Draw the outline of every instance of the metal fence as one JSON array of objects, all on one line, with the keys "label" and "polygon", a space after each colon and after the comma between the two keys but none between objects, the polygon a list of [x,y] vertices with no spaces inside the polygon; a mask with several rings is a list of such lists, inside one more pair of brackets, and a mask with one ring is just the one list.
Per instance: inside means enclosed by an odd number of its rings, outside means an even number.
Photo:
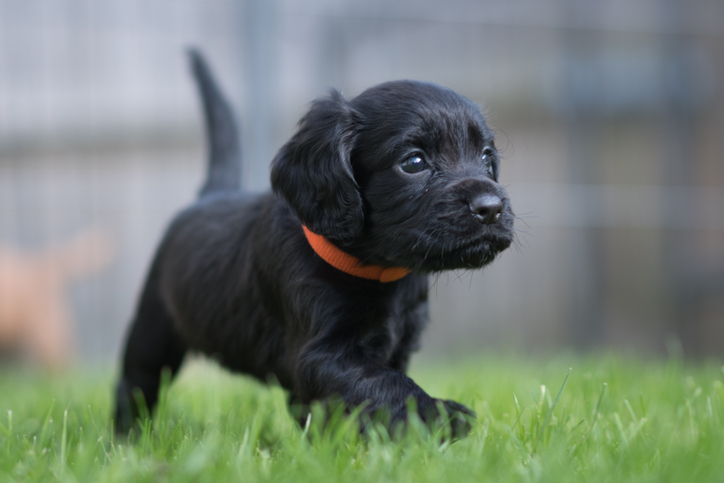
[{"label": "metal fence", "polygon": [[268,163],[311,101],[333,85],[352,97],[375,83],[397,78],[416,78],[445,84],[485,106],[503,152],[502,175],[518,215],[518,245],[481,274],[451,273],[436,278],[431,291],[433,320],[424,346],[429,352],[487,346],[534,349],[616,347],[654,353],[680,343],[687,355],[718,353],[724,348],[724,67],[724,5],[719,0],[615,2],[559,0],[533,1],[309,1],[275,0],[166,2],[65,0],[0,1],[0,243],[37,254],[89,227],[101,227],[112,239],[116,257],[107,268],[63,285],[69,297],[78,357],[103,358],[116,354],[153,248],[171,215],[194,197],[205,163],[198,104],[183,50],[192,44],[205,50],[242,121],[245,161],[242,183],[251,190],[268,188]]}]

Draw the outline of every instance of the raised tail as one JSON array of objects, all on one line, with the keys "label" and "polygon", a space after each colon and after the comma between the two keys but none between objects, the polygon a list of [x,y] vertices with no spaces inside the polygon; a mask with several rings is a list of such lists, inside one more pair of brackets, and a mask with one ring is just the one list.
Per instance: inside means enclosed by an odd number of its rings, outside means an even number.
[{"label": "raised tail", "polygon": [[194,49],[188,49],[191,66],[201,97],[204,111],[208,152],[208,159],[207,178],[199,193],[200,197],[215,192],[239,189],[241,162],[239,137],[236,122],[231,108],[218,87],[208,66],[201,53]]}]

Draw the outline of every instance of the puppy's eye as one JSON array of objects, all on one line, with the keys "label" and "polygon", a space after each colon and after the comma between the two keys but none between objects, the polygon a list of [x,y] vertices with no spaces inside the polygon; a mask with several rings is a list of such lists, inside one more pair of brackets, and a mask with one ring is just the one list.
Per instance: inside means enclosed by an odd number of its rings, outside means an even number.
[{"label": "puppy's eye", "polygon": [[400,166],[403,171],[410,174],[418,173],[424,170],[427,166],[425,161],[421,155],[417,154],[413,154],[400,163]]},{"label": "puppy's eye", "polygon": [[485,148],[483,152],[482,160],[485,165],[489,166],[492,164],[493,158],[493,150],[490,148]]}]

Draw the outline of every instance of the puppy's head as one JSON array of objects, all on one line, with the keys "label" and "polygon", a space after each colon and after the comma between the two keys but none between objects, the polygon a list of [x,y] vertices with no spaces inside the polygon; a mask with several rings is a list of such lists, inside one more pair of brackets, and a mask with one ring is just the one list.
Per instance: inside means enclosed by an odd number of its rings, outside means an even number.
[{"label": "puppy's head", "polygon": [[398,81],[375,86],[349,102],[335,91],[328,97],[315,101],[293,137],[280,151],[272,165],[272,187],[289,205],[303,223],[314,232],[326,237],[349,253],[369,264],[406,267],[419,272],[432,272],[449,269],[482,267],[511,244],[513,233],[513,215],[507,195],[497,180],[499,161],[492,134],[476,105],[451,90],[429,83]]}]

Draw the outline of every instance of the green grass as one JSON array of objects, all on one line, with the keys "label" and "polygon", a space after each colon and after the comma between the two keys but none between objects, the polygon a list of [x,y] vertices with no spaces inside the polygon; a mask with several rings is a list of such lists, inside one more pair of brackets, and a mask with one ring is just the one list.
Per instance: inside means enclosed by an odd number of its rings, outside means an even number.
[{"label": "green grass", "polygon": [[45,375],[27,371],[0,371],[0,482],[13,481],[185,481],[364,482],[567,481],[703,482],[724,480],[724,369],[717,363],[688,364],[675,360],[653,362],[609,356],[583,357],[571,355],[535,360],[493,356],[455,362],[425,361],[415,364],[412,376],[433,395],[460,400],[479,414],[470,437],[450,444],[416,426],[400,441],[391,441],[384,432],[373,432],[368,439],[357,438],[350,422],[342,420],[324,432],[314,423],[304,433],[287,414],[285,391],[223,372],[211,363],[190,363],[166,393],[158,415],[133,444],[114,438],[109,417],[113,376],[109,370],[78,370],[69,374]]}]

